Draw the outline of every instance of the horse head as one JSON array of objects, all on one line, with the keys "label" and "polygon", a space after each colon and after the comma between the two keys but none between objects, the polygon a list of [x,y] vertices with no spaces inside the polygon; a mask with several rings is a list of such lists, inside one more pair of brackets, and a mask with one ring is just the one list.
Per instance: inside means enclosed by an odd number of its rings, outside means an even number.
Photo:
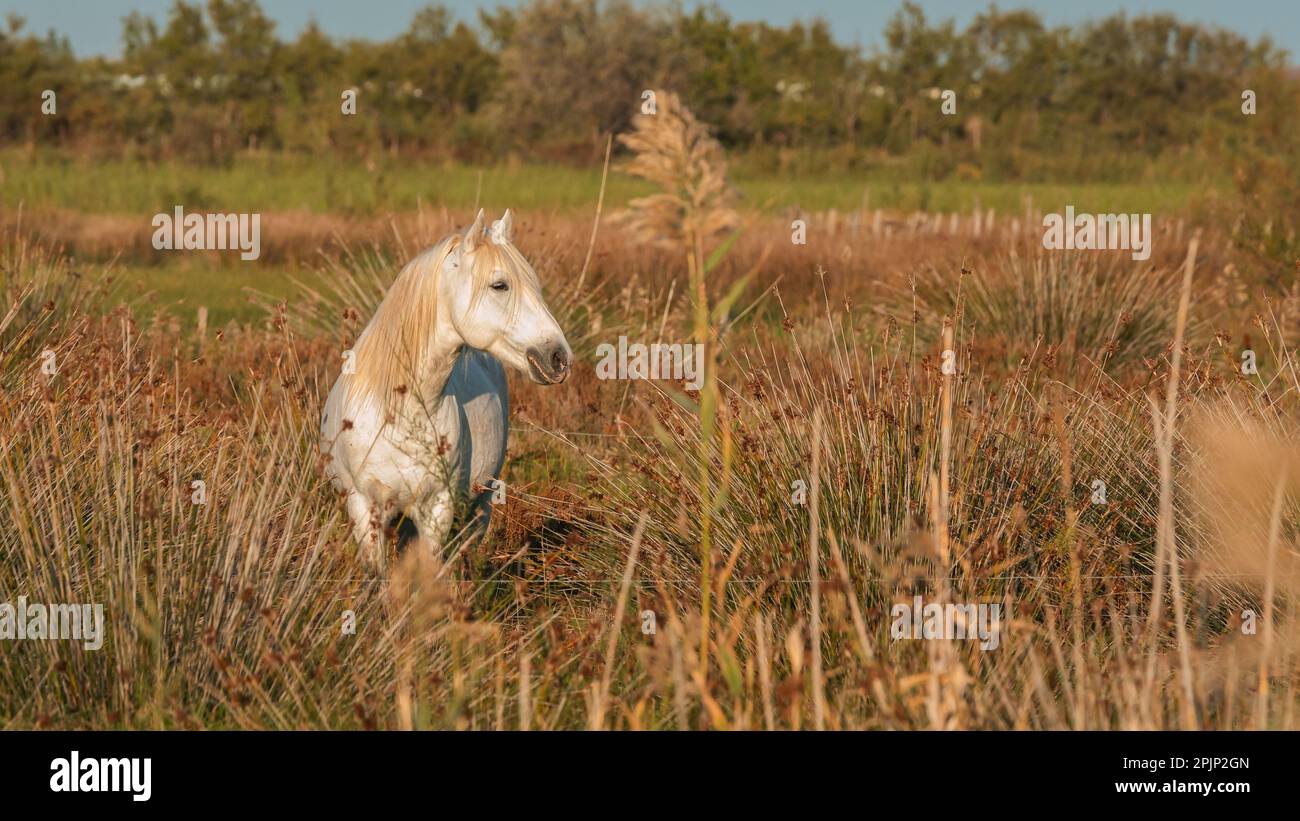
[{"label": "horse head", "polygon": [[484,231],[484,212],[480,210],[475,221],[446,256],[439,284],[439,300],[445,302],[450,320],[466,345],[487,352],[541,384],[557,384],[565,381],[571,369],[573,356],[564,334],[543,300],[538,275],[512,242],[512,215],[508,208],[501,218]]}]

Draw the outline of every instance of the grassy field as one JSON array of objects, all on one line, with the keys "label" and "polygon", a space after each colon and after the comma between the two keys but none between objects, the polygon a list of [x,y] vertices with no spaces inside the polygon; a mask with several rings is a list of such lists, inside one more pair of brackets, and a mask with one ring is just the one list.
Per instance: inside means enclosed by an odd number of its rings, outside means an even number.
[{"label": "grassy field", "polygon": [[[1290,595],[1298,576],[1289,545],[1279,553],[1272,477],[1297,457],[1291,352],[1279,343],[1294,327],[1249,324],[1254,307],[1225,305],[1206,266],[1195,276],[1174,466],[1163,468],[1146,395],[1162,395],[1179,298],[1179,250],[1166,246],[1140,278],[1121,260],[1052,255],[1001,237],[943,239],[905,232],[884,243],[829,234],[802,248],[768,245],[761,225],[734,245],[709,288],[716,301],[745,270],[760,270],[720,349],[718,433],[704,449],[714,485],[711,555],[700,558],[700,410],[671,384],[594,379],[594,344],[620,335],[689,337],[679,263],[602,231],[591,285],[581,293],[557,274],[581,267],[588,221],[553,221],[527,244],[580,363],[571,383],[547,390],[513,377],[512,441],[505,475],[510,491],[487,540],[459,551],[453,572],[413,551],[382,573],[360,563],[336,500],[320,477],[314,430],[349,327],[341,315],[372,303],[391,270],[342,264],[334,283],[353,277],[362,301],[291,293],[287,314],[200,340],[192,323],[155,322],[147,303],[122,310],[96,294],[97,264],[73,274],[67,261],[18,243],[3,262],[13,278],[0,314],[0,501],[8,511],[0,585],[40,600],[104,601],[110,634],[100,653],[62,642],[21,642],[0,657],[0,711],[6,727],[569,727],[1110,728],[1295,727],[1297,668],[1291,617],[1273,610],[1261,635],[1240,630],[1240,612],[1263,613],[1265,584]],[[916,595],[1000,603],[1009,619],[999,648],[891,640],[890,604]],[[1163,488],[1172,488],[1182,586],[1149,627]],[[954,316],[958,372],[946,379],[937,367],[945,318]],[[1260,375],[1243,379],[1234,369],[1244,333],[1258,341]],[[818,465],[815,506],[791,503],[790,488]],[[1293,534],[1300,506],[1287,488],[1280,533]],[[701,621],[701,561],[710,567],[709,621]],[[950,476],[946,512],[934,505],[939,466]],[[52,382],[37,367],[47,349],[63,364]],[[177,296],[205,281],[183,273],[169,286]],[[357,635],[339,632],[344,609],[357,614]],[[206,481],[207,503],[191,504],[192,480]],[[821,562],[822,588],[808,585],[812,560]],[[1109,503],[1088,502],[1103,476]],[[813,508],[823,537],[809,550]],[[643,613],[655,613],[657,632],[642,633]],[[916,259],[935,267],[913,281]]]},{"label": "grassy field", "polygon": [[[39,153],[30,156],[11,150],[0,154],[0,207],[71,209],[86,213],[151,215],[181,204],[188,209],[230,212],[295,211],[362,216],[427,208],[468,209],[478,205],[509,206],[522,211],[562,211],[593,208],[599,192],[602,169],[516,163],[479,168],[449,163],[387,158],[352,162],[280,155],[247,156],[226,169],[181,162],[106,161]],[[927,182],[900,178],[897,172],[790,174],[748,171],[742,165],[732,177],[749,208],[780,213],[795,209],[857,211],[866,202],[873,208],[942,212],[969,211],[977,205],[1005,214],[1023,212],[1026,197],[1051,210],[1072,203],[1079,212],[1165,212],[1185,210],[1207,192],[1222,187],[1226,180],[1210,184],[1155,179],[1135,183],[1065,184],[956,181]],[[614,207],[652,191],[648,184],[615,172],[608,181],[607,202]]]},{"label": "grassy field", "polygon": [[[318,249],[354,241],[381,236],[388,217],[471,212],[476,204],[497,208],[508,205],[527,217],[592,214],[600,189],[600,168],[509,164],[483,168],[381,157],[372,162],[347,163],[281,155],[249,155],[227,168],[203,167],[188,163],[100,160],[11,150],[0,153],[0,210],[9,226],[24,225],[83,262],[116,260],[112,268],[122,298],[163,306],[182,319],[192,319],[199,306],[207,306],[212,324],[258,319],[260,310],[249,298],[249,288],[281,299],[294,295],[293,279],[316,282],[324,265]],[[877,208],[893,217],[914,212],[970,214],[976,207],[1006,216],[1023,214],[1028,203],[1043,211],[1074,205],[1077,211],[1190,213],[1223,186],[1184,182],[1033,184],[966,181],[899,181],[896,173],[783,175],[745,170],[743,163],[733,179],[745,211],[766,215],[837,211],[847,218],[866,206],[868,221]],[[206,255],[180,255],[147,250],[152,214],[170,211],[177,203],[192,211],[279,213],[288,227],[264,229],[267,242],[290,250],[248,263]],[[653,187],[615,170],[607,184],[606,207],[614,212]]]},{"label": "grassy field", "polygon": [[[109,634],[98,652],[72,642],[16,642],[0,655],[0,726],[87,728],[702,728],[1029,729],[1298,728],[1300,720],[1300,627],[1288,605],[1300,591],[1296,340],[1300,311],[1219,227],[1173,206],[1191,192],[1158,186],[999,186],[975,183],[872,188],[863,214],[860,182],[743,178],[738,213],[709,205],[715,224],[744,226],[729,245],[719,231],[704,250],[655,241],[611,212],[645,186],[620,178],[593,243],[595,173],[527,167],[460,168],[310,170],[249,164],[223,171],[70,162],[19,168],[5,158],[4,203],[31,210],[6,222],[0,258],[0,586],[38,601],[103,602]],[[390,554],[378,569],[361,560],[318,450],[322,400],[401,260],[466,220],[474,201],[520,208],[518,238],[577,357],[571,380],[545,389],[512,373],[507,495],[485,540]],[[1045,251],[1036,232],[907,220],[911,209],[973,204],[1018,214],[1028,192],[1039,207],[1155,209],[1162,221],[1149,262],[1122,254]],[[267,210],[267,256],[254,265],[198,253],[153,257],[139,224],[179,196],[188,208]],[[597,345],[619,339],[713,342],[706,386],[596,378]],[[906,641],[893,634],[893,605],[925,599],[999,605],[1004,619],[996,650],[968,641]],[[811,221],[805,246],[789,242],[791,205],[844,211]],[[724,247],[694,291],[687,262]],[[209,308],[207,333],[198,335],[197,307]],[[1248,349],[1259,371],[1241,370]]]},{"label": "grassy field", "polygon": [[147,266],[120,264],[113,267],[110,273],[114,281],[109,293],[115,298],[134,306],[144,314],[162,311],[189,322],[194,322],[200,306],[208,308],[208,321],[215,328],[230,321],[249,322],[267,318],[267,296],[272,300],[294,299],[299,293],[297,282],[317,284],[322,274],[308,267],[240,265],[236,264],[210,265],[182,261],[171,265]]}]

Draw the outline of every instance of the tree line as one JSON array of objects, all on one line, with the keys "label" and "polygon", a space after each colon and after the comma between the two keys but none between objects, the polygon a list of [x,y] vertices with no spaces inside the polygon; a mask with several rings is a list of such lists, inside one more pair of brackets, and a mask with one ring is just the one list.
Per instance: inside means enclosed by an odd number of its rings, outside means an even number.
[{"label": "tree line", "polygon": [[[1242,91],[1254,91],[1261,113],[1296,109],[1297,80],[1285,53],[1271,43],[1163,15],[1111,16],[1072,26],[1050,27],[1033,11],[986,9],[962,29],[952,21],[932,21],[913,3],[904,3],[888,23],[880,47],[867,50],[837,42],[826,23],[817,20],[782,26],[733,19],[716,7],[643,6],[620,0],[540,0],[478,12],[476,20],[459,19],[439,5],[417,12],[404,32],[386,42],[332,38],[314,23],[285,40],[256,0],[176,1],[163,21],[133,13],[123,18],[121,58],[76,57],[64,36],[29,32],[12,14],[0,34],[0,143],[220,163],[244,151],[395,153],[482,161],[500,157],[587,162],[602,155],[607,134],[626,129],[647,88],[673,88],[728,149],[779,167],[811,160],[841,167],[887,164],[905,157],[929,177],[1031,178],[1040,175],[1127,176],[1159,156],[1206,155],[1237,143],[1284,145],[1292,117],[1264,117],[1251,129],[1242,129]],[[356,115],[343,114],[344,91],[355,92]]]}]

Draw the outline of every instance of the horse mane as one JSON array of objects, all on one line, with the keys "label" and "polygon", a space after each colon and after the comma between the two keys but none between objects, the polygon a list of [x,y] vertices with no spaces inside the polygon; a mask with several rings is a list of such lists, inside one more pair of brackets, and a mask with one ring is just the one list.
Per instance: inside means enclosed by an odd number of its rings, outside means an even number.
[{"label": "horse mane", "polygon": [[[401,270],[354,347],[354,370],[348,388],[348,402],[378,402],[390,409],[421,383],[419,377],[437,363],[427,362],[438,319],[438,285],[445,261],[464,241],[464,235],[453,233],[409,261]],[[536,293],[540,288],[536,272],[509,240],[499,243],[485,236],[474,249],[471,307],[481,299],[491,283],[495,271],[504,270],[511,284],[508,314],[512,320],[518,310],[527,287]]]}]

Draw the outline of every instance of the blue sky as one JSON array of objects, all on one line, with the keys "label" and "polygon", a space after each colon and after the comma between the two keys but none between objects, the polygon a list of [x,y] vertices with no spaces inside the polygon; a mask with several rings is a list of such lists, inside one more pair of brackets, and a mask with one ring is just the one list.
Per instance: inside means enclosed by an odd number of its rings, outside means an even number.
[{"label": "blue sky", "polygon": [[[1266,34],[1278,45],[1291,51],[1293,64],[1300,49],[1300,2],[1293,0],[1055,0],[1003,0],[1000,8],[1032,8],[1050,24],[1063,24],[1103,16],[1122,10],[1132,14],[1168,11],[1186,19],[1224,26],[1254,39]],[[120,52],[121,18],[134,9],[163,20],[174,0],[0,0],[0,17],[14,12],[27,19],[28,28],[42,34],[52,28],[68,36],[77,55],[116,55]],[[429,0],[261,0],[261,5],[276,22],[281,37],[293,37],[312,17],[333,36],[386,39],[404,30],[416,10],[429,4]],[[818,16],[828,20],[839,40],[871,46],[879,42],[879,33],[902,0],[718,0],[718,4],[735,19],[761,19],[780,24]],[[963,24],[988,3],[971,0],[919,0],[931,19],[955,18]],[[442,4],[466,19],[473,19],[480,6],[517,5],[517,0],[443,0]],[[694,0],[682,0],[688,9],[699,4]]]}]

